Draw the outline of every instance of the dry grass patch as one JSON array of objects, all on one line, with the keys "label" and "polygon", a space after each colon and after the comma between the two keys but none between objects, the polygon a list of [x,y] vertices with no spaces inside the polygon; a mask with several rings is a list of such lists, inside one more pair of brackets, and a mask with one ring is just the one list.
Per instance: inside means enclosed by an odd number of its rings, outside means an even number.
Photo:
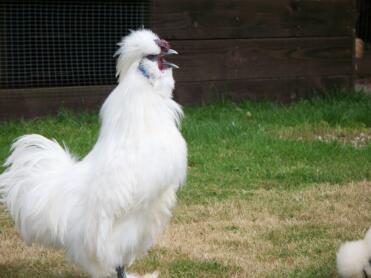
[{"label": "dry grass patch", "polygon": [[306,124],[298,126],[288,126],[283,128],[273,129],[269,132],[273,135],[286,139],[309,140],[316,140],[321,141],[326,143],[337,142],[344,144],[350,144],[356,147],[361,147],[371,143],[371,129],[366,127],[360,127],[356,128],[346,127],[339,126],[335,127],[330,126],[327,122],[321,122],[315,125]]},{"label": "dry grass patch", "polygon": [[237,277],[262,277],[274,274],[284,278],[297,268],[305,269],[315,264],[325,264],[326,269],[330,271],[326,277],[335,276],[334,263],[335,254],[340,243],[346,239],[360,238],[371,223],[371,183],[351,183],[343,186],[331,185],[324,185],[298,192],[280,192],[273,190],[257,190],[246,200],[231,200],[188,207],[184,204],[177,207],[175,220],[158,243],[162,248],[175,251],[180,251],[191,258],[202,260],[216,260],[225,264],[239,267],[240,271],[232,276]]},{"label": "dry grass patch", "polygon": [[[362,182],[345,185],[320,185],[298,192],[270,190],[257,190],[240,196],[240,199],[232,199],[200,205],[189,206],[180,202],[175,211],[173,221],[159,241],[157,245],[144,260],[139,261],[132,270],[142,273],[160,270],[163,277],[301,277],[335,277],[334,263],[336,250],[343,240],[361,238],[371,222],[371,182]],[[12,224],[4,210],[0,208],[0,277],[83,277],[83,275],[66,261],[62,253],[35,246],[26,247],[15,231]],[[310,271],[316,274],[304,276]]]}]

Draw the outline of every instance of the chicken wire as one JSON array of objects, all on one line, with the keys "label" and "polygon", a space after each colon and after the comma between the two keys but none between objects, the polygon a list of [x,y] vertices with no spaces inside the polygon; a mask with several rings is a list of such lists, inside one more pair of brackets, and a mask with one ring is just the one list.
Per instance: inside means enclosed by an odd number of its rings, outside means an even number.
[{"label": "chicken wire", "polygon": [[0,1],[0,88],[24,88],[99,85],[115,84],[115,60],[112,56],[117,49],[117,42],[132,29],[149,25],[150,1],[133,0],[129,1],[112,0],[88,1],[45,1],[41,0],[7,1]]}]

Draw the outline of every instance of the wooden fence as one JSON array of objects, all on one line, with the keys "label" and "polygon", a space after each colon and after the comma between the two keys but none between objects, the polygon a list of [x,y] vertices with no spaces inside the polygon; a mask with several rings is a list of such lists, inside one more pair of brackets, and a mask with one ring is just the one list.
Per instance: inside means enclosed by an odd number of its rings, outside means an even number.
[{"label": "wooden fence", "polygon": [[[203,104],[223,98],[230,98],[234,100],[267,98],[275,100],[288,101],[310,95],[315,90],[326,90],[332,87],[349,87],[353,85],[354,73],[353,50],[354,34],[354,0],[196,0],[152,0],[151,22],[152,28],[162,37],[168,39],[174,48],[182,54],[172,59],[182,68],[174,73],[177,83],[175,95],[178,101],[185,105]],[[34,116],[54,112],[61,106],[78,109],[99,107],[113,86],[106,86],[46,88],[0,90],[0,118],[7,118],[13,116]]]},{"label": "wooden fence", "polygon": [[176,96],[184,104],[204,103],[223,96],[238,100],[246,98],[257,99],[266,98],[286,101],[307,95],[316,90],[325,90],[334,86],[352,86],[354,72],[353,57],[354,0],[241,0],[223,1],[201,0],[197,1],[185,0],[174,1],[166,0],[154,0],[153,21],[154,29],[163,36],[169,39],[181,54],[176,61],[182,68],[174,74],[178,83]]}]

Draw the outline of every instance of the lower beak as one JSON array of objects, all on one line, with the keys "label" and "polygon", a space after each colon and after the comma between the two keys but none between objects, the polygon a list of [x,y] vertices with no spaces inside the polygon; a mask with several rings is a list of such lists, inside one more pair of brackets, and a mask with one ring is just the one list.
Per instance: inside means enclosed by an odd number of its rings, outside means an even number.
[{"label": "lower beak", "polygon": [[180,67],[175,64],[164,60],[163,63],[164,65],[168,65],[167,66],[172,68],[179,69],[179,68]]}]

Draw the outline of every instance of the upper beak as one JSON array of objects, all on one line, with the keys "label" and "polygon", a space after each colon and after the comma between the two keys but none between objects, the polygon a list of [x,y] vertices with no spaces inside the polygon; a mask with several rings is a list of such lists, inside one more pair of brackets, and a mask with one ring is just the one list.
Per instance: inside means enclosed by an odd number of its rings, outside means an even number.
[{"label": "upper beak", "polygon": [[172,49],[168,49],[167,52],[164,53],[164,55],[167,55],[178,54],[178,52]]}]

